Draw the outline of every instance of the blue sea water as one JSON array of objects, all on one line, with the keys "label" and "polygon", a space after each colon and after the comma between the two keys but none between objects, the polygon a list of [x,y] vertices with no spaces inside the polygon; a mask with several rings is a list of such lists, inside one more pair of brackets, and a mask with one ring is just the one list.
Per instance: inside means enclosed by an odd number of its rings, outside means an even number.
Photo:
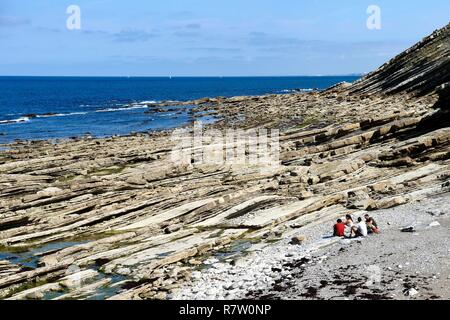
[{"label": "blue sea water", "polygon": [[155,114],[144,113],[149,110],[144,103],[169,100],[174,101],[186,101],[206,97],[250,95],[258,95],[276,93],[285,93],[297,90],[324,89],[342,81],[352,82],[359,77],[353,76],[331,76],[327,77],[199,77],[194,78],[184,77],[166,78],[148,77],[144,78],[134,77],[129,78],[121,77],[0,77],[0,143],[8,143],[18,139],[23,140],[33,140],[74,137],[89,134],[96,137],[101,137],[177,127],[192,121],[188,112],[166,112]]}]

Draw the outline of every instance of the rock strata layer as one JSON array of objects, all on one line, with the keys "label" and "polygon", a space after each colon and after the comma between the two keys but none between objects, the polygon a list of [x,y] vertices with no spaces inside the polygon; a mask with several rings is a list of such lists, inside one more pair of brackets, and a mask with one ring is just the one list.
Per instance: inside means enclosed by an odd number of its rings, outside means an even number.
[{"label": "rock strata layer", "polygon": [[421,95],[430,93],[436,90],[436,88],[442,84],[450,81],[450,43],[449,39],[450,31],[450,23],[444,28],[437,30],[417,44],[391,60],[377,70],[371,73],[350,87],[350,93],[369,94],[377,93],[392,94],[402,92],[413,92]]}]

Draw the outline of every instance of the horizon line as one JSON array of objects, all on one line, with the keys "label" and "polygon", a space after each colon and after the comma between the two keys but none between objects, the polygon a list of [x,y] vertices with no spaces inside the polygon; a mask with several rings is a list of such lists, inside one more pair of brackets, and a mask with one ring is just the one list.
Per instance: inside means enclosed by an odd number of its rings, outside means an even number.
[{"label": "horizon line", "polygon": [[247,78],[283,77],[340,77],[363,76],[368,73],[351,73],[349,74],[328,74],[306,75],[229,75],[225,76],[215,75],[177,75],[173,76],[165,75],[132,75],[128,76],[122,75],[0,75],[0,77],[18,77],[35,78],[39,77],[46,78],[108,78]]}]

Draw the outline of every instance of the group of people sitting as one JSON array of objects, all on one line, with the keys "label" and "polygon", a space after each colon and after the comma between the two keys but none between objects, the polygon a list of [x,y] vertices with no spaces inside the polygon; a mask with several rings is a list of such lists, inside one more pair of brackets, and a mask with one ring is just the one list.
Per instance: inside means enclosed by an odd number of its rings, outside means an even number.
[{"label": "group of people sitting", "polygon": [[353,238],[360,237],[366,237],[370,234],[375,233],[377,234],[381,232],[375,220],[368,214],[365,215],[363,220],[362,216],[358,218],[358,223],[355,224],[352,216],[349,213],[346,217],[345,222],[340,219],[339,218],[334,226],[334,236],[337,237]]}]

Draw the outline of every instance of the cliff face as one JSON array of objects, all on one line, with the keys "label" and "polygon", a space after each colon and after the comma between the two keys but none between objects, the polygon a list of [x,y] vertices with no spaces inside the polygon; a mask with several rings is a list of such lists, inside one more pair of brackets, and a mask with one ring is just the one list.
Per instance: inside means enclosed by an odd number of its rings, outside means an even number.
[{"label": "cliff face", "polygon": [[[353,84],[349,89],[350,93],[363,94],[371,94],[378,93],[393,94],[403,92],[411,92],[420,95],[431,93],[439,86],[450,81],[450,23],[443,28],[436,31],[409,49],[394,58],[373,72]],[[448,98],[448,85],[445,93]]]}]

